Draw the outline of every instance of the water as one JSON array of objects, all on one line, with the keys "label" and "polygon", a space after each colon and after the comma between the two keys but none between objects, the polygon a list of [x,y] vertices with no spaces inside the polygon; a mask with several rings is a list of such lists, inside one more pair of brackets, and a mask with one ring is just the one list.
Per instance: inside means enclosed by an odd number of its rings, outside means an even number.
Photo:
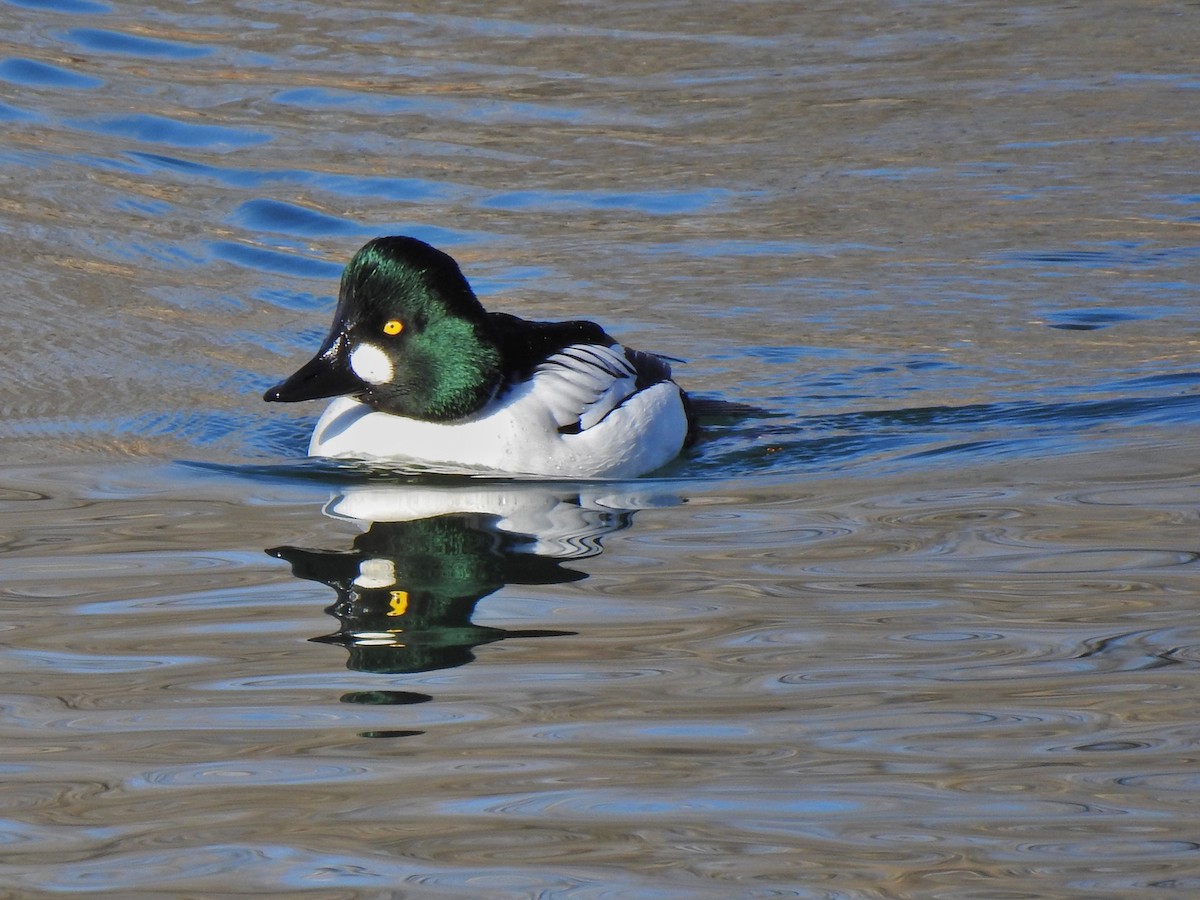
[{"label": "water", "polygon": [[[0,387],[0,672],[0,896],[617,897],[1191,897],[1200,885],[1196,834],[1197,510],[1197,150],[1194,4],[863,3],[289,4],[10,0],[0,5],[0,151],[6,376]],[[635,482],[549,485],[392,475],[301,461],[317,408],[265,406],[259,395],[309,354],[327,327],[339,269],[361,242],[381,233],[412,233],[454,253],[488,306],[537,318],[595,317],[632,345],[687,359],[677,374],[692,392],[757,409],[707,422],[706,440],[669,469]]]}]

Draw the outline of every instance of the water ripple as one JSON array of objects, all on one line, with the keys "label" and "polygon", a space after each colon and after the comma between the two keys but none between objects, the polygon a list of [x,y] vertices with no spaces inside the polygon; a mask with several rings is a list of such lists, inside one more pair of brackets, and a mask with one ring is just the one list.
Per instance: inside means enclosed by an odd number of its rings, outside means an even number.
[{"label": "water ripple", "polygon": [[566,123],[582,126],[661,127],[666,121],[656,117],[640,116],[627,110],[614,110],[508,100],[499,102],[477,98],[463,99],[449,99],[427,95],[409,96],[381,93],[370,94],[325,88],[298,88],[281,91],[274,96],[274,102],[287,106],[298,106],[307,110],[328,109],[384,117],[415,115],[441,120],[506,124]]},{"label": "water ripple", "polygon": [[70,90],[94,90],[104,86],[104,81],[72,70],[35,60],[19,58],[9,58],[0,63],[0,80],[31,86]]},{"label": "water ripple", "polygon": [[213,54],[213,48],[97,28],[76,28],[65,32],[64,37],[82,49],[98,52],[151,58],[162,57],[178,60],[195,59]]},{"label": "water ripple", "polygon": [[243,202],[233,214],[233,221],[250,230],[262,230],[301,235],[361,235],[371,231],[358,224],[343,218],[294,204],[265,199],[257,199]]},{"label": "water ripple", "polygon": [[314,258],[298,252],[285,252],[281,250],[243,244],[230,241],[214,241],[209,243],[209,249],[214,257],[242,267],[305,278],[331,278],[341,274],[342,265]]},{"label": "water ripple", "polygon": [[221,125],[199,124],[156,114],[139,113],[129,115],[67,120],[68,126],[98,133],[114,135],[141,142],[189,148],[202,148],[209,151],[226,152],[245,147],[267,143],[273,139],[270,134]]},{"label": "water ripple", "polygon": [[112,11],[112,6],[92,0],[2,0],[9,5],[27,9],[67,14],[106,14]]},{"label": "water ripple", "polygon": [[371,778],[373,774],[370,768],[329,763],[274,760],[273,761],[216,761],[200,765],[177,766],[147,771],[136,778],[127,780],[123,786],[130,790],[182,787],[226,787],[242,785],[258,785],[327,784]]}]

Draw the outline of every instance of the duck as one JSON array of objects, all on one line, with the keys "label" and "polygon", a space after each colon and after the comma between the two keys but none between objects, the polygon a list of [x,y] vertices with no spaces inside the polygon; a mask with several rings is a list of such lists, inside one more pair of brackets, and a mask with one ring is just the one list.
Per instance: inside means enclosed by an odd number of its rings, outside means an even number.
[{"label": "duck", "polygon": [[414,237],[390,236],[373,239],[356,252],[343,271],[332,327],[312,359],[263,394],[267,402],[290,402],[334,398],[315,423],[307,454],[428,470],[549,478],[632,478],[657,470],[678,457],[695,432],[688,396],[673,379],[670,358],[622,346],[594,321],[535,321],[484,309],[453,257]]}]

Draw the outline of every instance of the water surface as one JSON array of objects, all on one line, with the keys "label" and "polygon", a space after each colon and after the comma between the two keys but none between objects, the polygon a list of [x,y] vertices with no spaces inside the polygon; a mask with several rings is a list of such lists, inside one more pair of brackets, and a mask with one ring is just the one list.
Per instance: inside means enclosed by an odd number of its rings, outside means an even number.
[{"label": "water surface", "polygon": [[[1197,94],[1192,5],[943,3],[435,4],[114,3],[89,0],[10,0],[0,4],[5,374],[0,388],[1,882],[11,894],[588,897],[1076,897],[1193,894],[1200,885],[1195,829],[1197,470]],[[704,441],[665,471],[632,482],[535,484],[391,474],[301,460],[318,408],[265,406],[260,394],[308,355],[327,328],[340,267],[363,241],[381,233],[411,233],[456,255],[487,306],[536,318],[594,317],[629,344],[687,360],[677,375],[692,392],[759,410],[708,421]]]}]

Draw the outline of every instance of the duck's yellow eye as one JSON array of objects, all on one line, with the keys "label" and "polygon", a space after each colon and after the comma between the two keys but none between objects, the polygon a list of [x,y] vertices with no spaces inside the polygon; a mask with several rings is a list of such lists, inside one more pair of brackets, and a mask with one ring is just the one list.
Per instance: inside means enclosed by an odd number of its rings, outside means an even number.
[{"label": "duck's yellow eye", "polygon": [[395,336],[402,332],[404,327],[402,321],[393,319],[388,321],[384,324],[382,329],[385,334],[391,336]]}]

